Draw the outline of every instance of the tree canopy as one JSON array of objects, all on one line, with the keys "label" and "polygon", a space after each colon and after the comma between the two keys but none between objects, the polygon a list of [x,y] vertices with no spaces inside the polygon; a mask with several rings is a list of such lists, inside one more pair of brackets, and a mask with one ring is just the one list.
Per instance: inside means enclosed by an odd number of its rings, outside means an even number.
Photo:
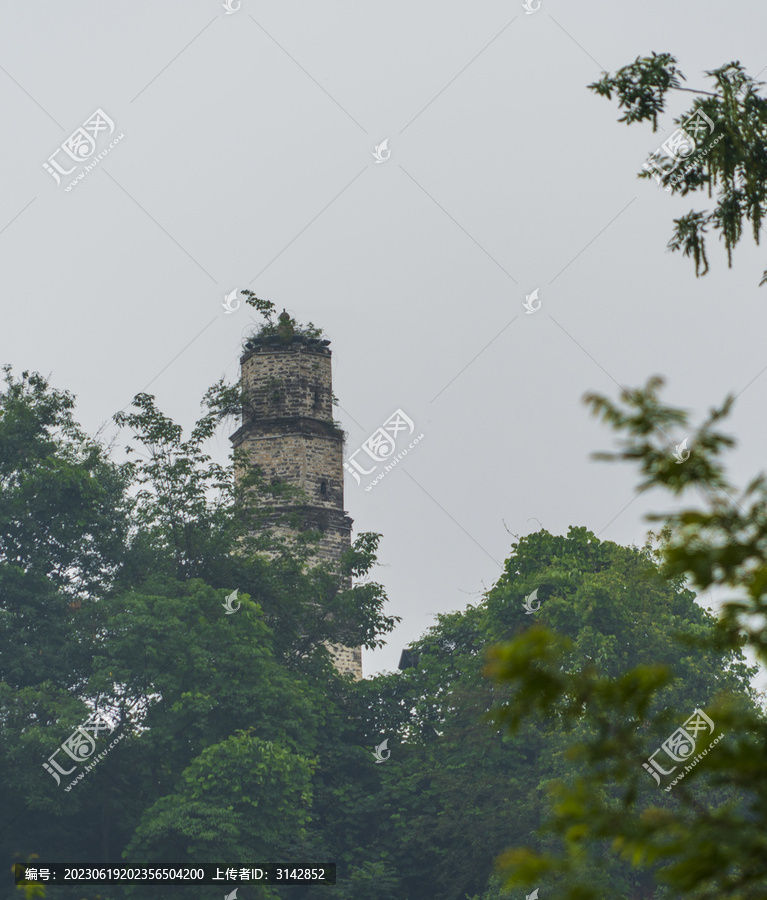
[{"label": "tree canopy", "polygon": [[[596,856],[626,859],[644,883],[641,897],[676,896],[746,900],[764,896],[767,885],[767,769],[763,750],[767,744],[767,718],[747,682],[756,669],[744,666],[742,650],[749,648],[761,664],[765,661],[764,615],[767,601],[767,483],[761,475],[740,490],[728,478],[720,455],[734,442],[716,428],[733,403],[730,397],[698,428],[689,460],[679,467],[669,451],[666,430],[669,420],[688,427],[688,413],[660,402],[661,379],[652,379],[642,390],[623,391],[620,406],[597,394],[587,398],[593,410],[624,435],[622,450],[611,457],[639,462],[648,484],[679,494],[696,490],[705,504],[666,516],[659,553],[661,575],[669,585],[686,583],[702,591],[716,584],[734,591],[716,619],[699,609],[686,621],[674,621],[666,656],[626,657],[633,666],[615,671],[592,662],[573,669],[569,664],[575,640],[560,623],[545,622],[492,649],[486,672],[512,691],[498,718],[515,733],[530,717],[557,716],[570,734],[569,757],[581,763],[550,787],[549,813],[541,833],[560,842],[553,851],[520,843],[501,857],[510,886],[546,882],[548,896],[579,899],[603,896],[585,863]],[[686,723],[690,729],[674,755],[664,755],[664,781],[647,761]],[[702,710],[714,728],[689,724],[692,713]],[[678,664],[687,647],[693,667]],[[708,671],[707,661],[720,660],[719,671]],[[639,622],[632,644],[645,629]],[[697,751],[694,765],[683,765]],[[678,591],[679,604],[688,591]]]},{"label": "tree canopy", "polygon": [[[380,536],[361,534],[336,566],[309,564],[315,533],[304,533],[294,546],[266,524],[273,494],[255,472],[238,484],[234,466],[215,465],[203,447],[223,417],[237,407],[238,393],[220,384],[205,395],[206,412],[189,435],[159,411],[151,395],[138,395],[133,410],[115,418],[133,433],[134,458],[120,463],[76,425],[71,395],[51,388],[42,376],[25,373],[18,379],[7,369],[5,391],[0,394],[0,746],[4,799],[0,843],[4,858],[25,862],[35,855],[48,861],[215,862],[256,853],[261,859],[308,854],[317,764],[325,744],[334,745],[329,696],[342,708],[351,686],[332,667],[326,645],[341,642],[376,647],[397,621],[384,613],[384,589],[369,577]],[[58,747],[95,713],[108,723],[119,742],[82,780],[49,762]],[[239,607],[235,615],[226,615],[223,601],[236,587]],[[59,894],[82,900],[82,888],[57,888]],[[145,897],[153,890],[125,888],[127,895]]]},{"label": "tree canopy", "polygon": [[[72,396],[52,388],[38,375],[8,373],[0,404],[0,515],[5,523],[0,551],[0,759],[7,816],[0,826],[0,845],[5,858],[170,864],[284,857],[337,863],[340,899],[495,900],[508,895],[493,865],[501,852],[515,884],[546,885],[546,896],[592,897],[607,877],[614,895],[661,899],[663,878],[679,889],[730,853],[732,871],[757,883],[763,837],[756,800],[761,795],[759,741],[764,725],[743,656],[743,620],[767,582],[755,562],[767,534],[762,482],[755,482],[736,504],[717,455],[733,443],[715,429],[728,407],[712,411],[685,466],[677,466],[654,432],[686,419],[659,402],[656,384],[627,396],[628,412],[599,397],[590,401],[612,424],[640,436],[627,441],[622,455],[641,462],[647,481],[678,491],[704,485],[715,502],[714,512],[681,515],[643,548],[621,547],[577,526],[561,537],[542,530],[513,543],[499,581],[474,605],[442,617],[411,648],[412,667],[355,683],[334,673],[325,644],[342,641],[378,646],[395,624],[384,612],[384,589],[369,578],[380,536],[361,534],[337,567],[310,565],[312,540],[286,542],[269,524],[270,497],[286,488],[262,484],[257,471],[237,483],[233,466],[214,465],[204,448],[221,419],[238,407],[239,393],[220,384],[206,394],[204,414],[188,437],[143,394],[117,422],[132,431],[134,452],[120,463],[75,424]],[[641,764],[671,730],[699,707],[728,735],[723,745],[658,804],[658,788]],[[80,783],[76,773],[55,783],[44,762],[95,711],[108,720],[119,742]],[[685,579],[692,569],[700,587],[747,577],[753,600],[733,602],[727,628],[699,606]],[[108,897],[160,897],[163,887],[110,887]],[[285,897],[287,889],[242,886],[242,896]],[[290,888],[290,897],[325,898],[327,887]],[[386,739],[392,757],[376,765],[372,749]],[[237,587],[237,615],[226,615],[223,600]],[[62,897],[80,900],[97,892],[59,888]],[[729,829],[721,851],[711,847],[721,822]]]}]

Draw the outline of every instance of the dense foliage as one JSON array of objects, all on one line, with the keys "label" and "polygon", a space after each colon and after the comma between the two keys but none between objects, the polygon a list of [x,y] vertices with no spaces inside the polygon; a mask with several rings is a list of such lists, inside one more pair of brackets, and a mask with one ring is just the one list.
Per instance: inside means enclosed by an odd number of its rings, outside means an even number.
[{"label": "dense foliage", "polygon": [[[134,411],[116,418],[134,433],[135,458],[118,464],[73,421],[73,397],[50,388],[41,376],[7,372],[0,410],[0,757],[4,789],[0,845],[7,869],[13,859],[75,862],[212,862],[246,858],[317,857],[307,844],[318,758],[336,744],[335,726],[350,686],[334,674],[325,644],[336,642],[376,647],[395,622],[384,614],[384,589],[366,576],[375,560],[377,535],[361,535],[337,567],[306,565],[316,533],[292,545],[267,523],[272,496],[289,489],[261,485],[257,471],[236,485],[233,467],[216,466],[203,449],[220,419],[236,407],[237,393],[220,385],[206,395],[207,411],[187,439],[146,394],[136,397]],[[62,752],[55,761],[61,769],[43,768],[51,755],[95,711],[113,726],[118,744],[79,782]],[[239,609],[229,616],[223,602],[236,588]],[[57,896],[81,898],[83,890],[57,888]],[[96,733],[100,751],[108,737]]]},{"label": "dense foliage", "polygon": [[[338,886],[266,890],[241,884],[237,898],[280,896],[380,900],[492,900],[505,895],[494,873],[494,858],[511,844],[528,847],[523,874],[565,850],[561,832],[546,832],[548,791],[555,782],[590,778],[595,757],[569,758],[570,744],[605,740],[607,726],[640,731],[645,755],[660,729],[654,720],[734,698],[732,710],[757,718],[738,646],[715,643],[715,620],[697,605],[678,574],[660,577],[656,552],[601,542],[583,527],[558,537],[543,531],[514,543],[499,582],[476,605],[443,617],[411,648],[418,665],[355,684],[334,674],[325,645],[333,641],[377,646],[393,626],[382,587],[369,579],[379,536],[362,534],[337,569],[309,564],[313,534],[291,543],[271,527],[268,502],[290,489],[261,483],[257,471],[236,484],[233,466],[216,466],[203,449],[223,418],[239,408],[238,392],[219,384],[205,395],[206,411],[188,437],[143,394],[116,420],[133,434],[133,452],[120,464],[76,426],[72,398],[26,372],[17,381],[9,370],[0,403],[0,753],[3,796],[0,848],[4,860],[163,864],[297,860],[338,863]],[[95,710],[112,722],[114,733],[95,737],[100,747],[121,739],[82,781],[62,775],[58,785],[42,764]],[[640,870],[611,854],[601,834],[592,852],[567,861],[582,882],[609,881],[612,896],[658,898],[654,868]],[[630,702],[646,696],[639,718],[612,712],[599,692],[560,699],[562,684],[588,690],[594,679],[622,684],[633,667],[651,664],[629,693]],[[102,898],[180,896],[210,896],[209,888],[100,888]],[[496,674],[528,677],[521,690],[483,676],[487,648],[501,642]],[[703,805],[743,804],[741,784],[712,784]],[[594,795],[613,812],[624,798],[619,780],[603,779]],[[636,793],[638,808],[650,810],[654,785],[633,757],[623,763],[650,783]],[[492,711],[523,703],[513,736]],[[97,897],[91,888],[57,888],[55,895],[71,900]],[[386,739],[392,757],[376,765],[372,749]],[[236,588],[239,610],[227,615],[223,602]],[[540,608],[530,614],[522,603],[535,591]],[[553,872],[546,897],[563,875]]]},{"label": "dense foliage", "polygon": [[[667,633],[667,653],[647,652],[625,656],[632,668],[602,666],[596,657],[572,670],[568,661],[578,640],[561,622],[551,621],[493,649],[488,672],[512,693],[500,717],[514,732],[531,718],[555,716],[571,734],[569,754],[579,765],[568,778],[553,784],[544,834],[562,843],[550,853],[520,842],[503,857],[511,885],[547,883],[547,896],[574,899],[604,897],[604,885],[587,870],[588,859],[627,859],[646,887],[634,896],[753,900],[767,896],[767,717],[747,688],[741,652],[748,647],[763,666],[767,644],[767,480],[761,475],[741,490],[728,479],[720,455],[733,441],[716,428],[733,403],[730,397],[696,430],[689,459],[680,465],[671,453],[666,430],[670,422],[691,431],[687,413],[659,401],[660,379],[652,379],[644,389],[623,392],[620,406],[599,395],[587,398],[593,409],[624,435],[623,448],[614,458],[639,461],[644,477],[643,485],[704,498],[704,503],[664,517],[661,572],[667,584],[681,586],[683,579],[702,591],[718,585],[732,590],[716,621],[701,611],[679,620],[687,591],[679,592]],[[712,725],[692,733],[694,749],[703,757],[688,768],[684,763],[693,756],[679,750],[680,764],[655,784],[644,769],[650,754],[689,719],[695,708],[704,710]],[[637,619],[631,646],[641,646],[648,624]],[[693,667],[684,666],[682,655],[689,652]],[[658,893],[658,885],[666,885],[669,893]]]}]

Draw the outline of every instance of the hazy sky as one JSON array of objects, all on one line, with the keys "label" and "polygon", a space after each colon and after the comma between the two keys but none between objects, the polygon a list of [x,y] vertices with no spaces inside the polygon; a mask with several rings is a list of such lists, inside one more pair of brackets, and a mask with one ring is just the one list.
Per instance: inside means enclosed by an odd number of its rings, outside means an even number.
[{"label": "hazy sky", "polygon": [[[463,608],[496,582],[514,537],[543,527],[558,534],[577,524],[618,543],[644,543],[646,513],[670,508],[665,495],[636,496],[637,472],[629,466],[590,461],[591,452],[614,447],[614,435],[590,416],[581,399],[590,390],[617,397],[620,385],[639,386],[653,373],[667,376],[666,400],[693,409],[697,421],[728,392],[740,393],[728,430],[739,440],[731,459],[734,478],[743,485],[762,468],[767,387],[767,288],[757,288],[767,255],[744,239],[730,271],[715,235],[710,245],[711,274],[696,280],[691,262],[665,250],[675,216],[710,206],[705,195],[673,198],[635,173],[674,128],[671,120],[690,106],[692,94],[676,93],[658,131],[617,123],[617,105],[588,92],[585,85],[651,51],[674,53],[690,87],[709,88],[705,71],[738,59],[755,78],[767,65],[763,2],[628,3],[545,0],[529,15],[518,0],[411,2],[242,2],[230,15],[219,0],[4,1],[0,15],[0,95],[4,126],[0,248],[3,306],[0,361],[50,375],[54,386],[76,393],[81,424],[92,433],[147,387],[165,412],[189,427],[205,389],[222,375],[237,378],[241,341],[256,315],[248,306],[226,316],[220,302],[234,288],[249,288],[299,318],[322,326],[332,343],[337,411],[353,451],[399,407],[424,439],[370,493],[346,479],[346,507],[358,531],[382,532],[380,579],[401,622],[386,648],[363,656],[365,674],[396,667],[401,649],[443,612]],[[125,135],[70,192],[64,188],[83,166],[57,149],[100,108],[96,153]],[[57,184],[43,166],[51,156],[72,174]],[[528,315],[522,303],[537,288],[541,308]],[[230,449],[223,429],[213,450],[221,459]],[[372,152],[386,139],[391,156],[378,163]]]}]

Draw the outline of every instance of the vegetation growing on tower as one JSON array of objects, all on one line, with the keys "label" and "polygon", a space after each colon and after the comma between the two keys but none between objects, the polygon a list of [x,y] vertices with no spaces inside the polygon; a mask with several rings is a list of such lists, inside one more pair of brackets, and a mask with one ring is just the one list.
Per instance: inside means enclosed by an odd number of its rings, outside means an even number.
[{"label": "vegetation growing on tower", "polygon": [[293,336],[316,340],[323,338],[323,330],[310,322],[305,325],[300,324],[284,310],[279,316],[276,323],[273,318],[276,308],[274,302],[257,297],[254,292],[247,290],[241,290],[247,303],[263,314],[265,322],[249,336],[249,340],[273,336],[281,336],[287,342],[291,340]]}]

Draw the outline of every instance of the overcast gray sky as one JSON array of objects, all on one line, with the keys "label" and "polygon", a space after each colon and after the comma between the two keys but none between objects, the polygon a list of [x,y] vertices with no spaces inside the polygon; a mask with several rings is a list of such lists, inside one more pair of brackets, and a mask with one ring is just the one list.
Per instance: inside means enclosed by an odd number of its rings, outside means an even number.
[{"label": "overcast gray sky", "polygon": [[[588,92],[585,85],[651,51],[674,53],[691,87],[709,88],[703,72],[738,59],[754,77],[767,66],[763,2],[628,3],[545,0],[529,15],[518,0],[410,2],[292,2],[233,0],[230,15],[219,0],[6,3],[0,12],[0,94],[4,123],[0,251],[3,305],[0,361],[50,375],[55,386],[75,392],[82,425],[94,432],[144,388],[156,394],[163,410],[187,427],[195,420],[203,390],[222,375],[237,378],[241,340],[256,314],[246,306],[226,316],[220,302],[233,288],[247,288],[325,329],[334,355],[334,388],[351,453],[398,408],[402,408],[425,438],[369,493],[346,477],[346,507],[358,531],[382,532],[380,579],[401,622],[385,650],[363,654],[365,675],[396,667],[400,651],[442,612],[464,608],[497,580],[515,534],[585,525],[605,540],[643,544],[646,513],[670,508],[665,495],[636,495],[637,473],[631,467],[590,461],[592,451],[613,447],[613,434],[591,417],[580,399],[587,390],[611,395],[660,373],[669,381],[663,398],[693,410],[697,420],[729,391],[741,392],[728,428],[740,444],[732,456],[733,476],[742,485],[764,466],[764,402],[767,395],[766,288],[757,288],[767,255],[744,239],[731,270],[715,237],[710,245],[711,274],[696,281],[690,261],[665,250],[675,216],[708,206],[704,196],[673,198],[635,173],[673,129],[672,119],[689,107],[692,94],[675,94],[659,130],[617,123],[617,106]],[[114,134],[98,133],[97,153],[120,134],[125,136],[68,192],[42,166],[98,108],[115,124]],[[527,315],[522,302],[537,288],[541,308]],[[390,156],[379,164],[372,153],[387,138]],[[230,452],[223,431],[213,453]]]}]

